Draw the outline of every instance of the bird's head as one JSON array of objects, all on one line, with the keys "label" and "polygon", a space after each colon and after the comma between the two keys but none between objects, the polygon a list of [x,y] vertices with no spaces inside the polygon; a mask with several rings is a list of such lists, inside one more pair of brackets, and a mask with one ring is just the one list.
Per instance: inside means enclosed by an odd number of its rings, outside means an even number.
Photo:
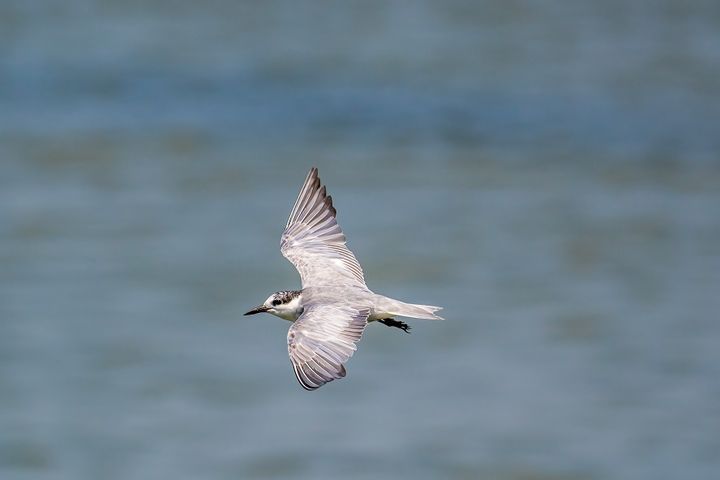
[{"label": "bird's head", "polygon": [[256,307],[244,314],[247,315],[253,315],[259,313],[266,312],[287,320],[293,321],[297,319],[302,312],[302,308],[300,302],[301,291],[280,291],[274,293],[267,298],[263,304]]}]

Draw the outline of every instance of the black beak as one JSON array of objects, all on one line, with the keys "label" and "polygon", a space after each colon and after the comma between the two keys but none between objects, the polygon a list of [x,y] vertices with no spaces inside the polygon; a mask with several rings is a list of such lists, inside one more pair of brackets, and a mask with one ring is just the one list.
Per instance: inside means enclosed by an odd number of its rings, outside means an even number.
[{"label": "black beak", "polygon": [[245,315],[253,315],[259,313],[266,312],[268,309],[269,308],[263,305],[262,305],[257,307],[256,307],[244,314]]}]

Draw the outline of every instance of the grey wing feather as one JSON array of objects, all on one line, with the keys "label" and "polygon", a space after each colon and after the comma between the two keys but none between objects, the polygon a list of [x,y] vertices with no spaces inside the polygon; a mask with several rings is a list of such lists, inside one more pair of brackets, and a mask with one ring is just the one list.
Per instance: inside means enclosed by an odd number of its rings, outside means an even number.
[{"label": "grey wing feather", "polygon": [[344,364],[353,354],[365,328],[369,313],[369,309],[357,309],[347,306],[327,304],[311,304],[305,308],[304,312],[290,328],[288,334],[288,351],[295,375],[303,388],[310,390],[316,389],[328,382],[345,376],[346,372]]},{"label": "grey wing feather", "polygon": [[346,246],[346,238],[336,220],[336,211],[332,203],[332,197],[326,194],[326,187],[322,186],[316,168],[312,168],[307,176],[292,210],[281,239],[281,252],[296,268],[300,274],[303,287],[336,284],[341,277],[344,283],[365,286],[363,271],[354,255]]}]

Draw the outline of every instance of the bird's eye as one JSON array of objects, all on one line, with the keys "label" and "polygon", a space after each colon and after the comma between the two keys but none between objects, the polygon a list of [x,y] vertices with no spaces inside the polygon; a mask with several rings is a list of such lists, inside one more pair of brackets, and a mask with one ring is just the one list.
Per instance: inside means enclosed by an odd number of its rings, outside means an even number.
[{"label": "bird's eye", "polygon": [[280,301],[276,299],[271,302],[272,306],[276,306],[280,304]]}]

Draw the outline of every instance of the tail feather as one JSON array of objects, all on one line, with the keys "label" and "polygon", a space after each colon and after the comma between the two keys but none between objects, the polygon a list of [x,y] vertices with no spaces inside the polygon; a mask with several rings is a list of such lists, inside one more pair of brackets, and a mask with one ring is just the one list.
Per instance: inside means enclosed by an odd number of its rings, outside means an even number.
[{"label": "tail feather", "polygon": [[387,301],[381,308],[391,315],[395,315],[420,319],[424,319],[445,320],[434,313],[442,309],[442,307],[426,305],[411,304],[392,299],[385,297]]}]

